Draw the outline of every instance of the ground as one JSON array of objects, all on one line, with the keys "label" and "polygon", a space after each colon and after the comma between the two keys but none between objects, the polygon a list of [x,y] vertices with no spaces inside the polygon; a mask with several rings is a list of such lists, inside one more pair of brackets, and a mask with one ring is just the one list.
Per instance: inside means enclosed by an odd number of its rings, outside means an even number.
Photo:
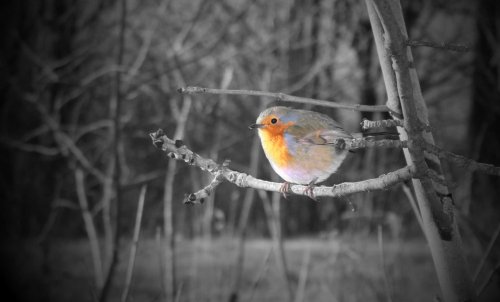
[{"label": "ground", "polygon": [[[284,241],[292,288],[295,294],[308,251],[310,255],[303,301],[387,301],[387,290],[391,293],[393,301],[433,301],[439,290],[429,251],[423,239],[401,240],[384,240],[384,252],[385,266],[382,265],[381,255],[377,237],[339,236],[332,238],[305,238]],[[10,301],[95,301],[92,266],[88,244],[86,240],[52,242],[44,254],[42,247],[34,242],[27,242],[2,245],[3,265],[2,271],[9,282],[3,282],[4,290]],[[234,269],[236,261],[237,238],[219,238],[211,241],[197,240],[177,240],[177,270],[181,289],[180,301],[227,301],[236,279]],[[269,239],[249,239],[246,244],[244,269],[240,301],[287,301],[286,286],[274,254],[271,250],[273,245]],[[129,301],[163,301],[159,246],[154,239],[142,239],[139,247]],[[130,242],[126,241],[123,245],[117,283],[111,294],[111,301],[119,301],[123,286]],[[383,266],[387,274],[388,290],[385,284]]]}]

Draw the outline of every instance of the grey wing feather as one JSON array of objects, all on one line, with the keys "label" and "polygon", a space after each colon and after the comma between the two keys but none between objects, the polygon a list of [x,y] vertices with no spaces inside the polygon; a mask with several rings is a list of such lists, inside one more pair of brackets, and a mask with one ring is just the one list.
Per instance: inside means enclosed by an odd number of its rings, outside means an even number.
[{"label": "grey wing feather", "polygon": [[[298,142],[300,142],[315,145],[325,145],[332,144],[335,139],[343,138],[348,139],[353,137],[346,131],[335,121],[326,115],[320,113],[316,113],[313,119],[309,118],[300,120],[299,125],[295,125],[289,128],[291,134],[293,134]],[[306,113],[304,116],[308,116]]]},{"label": "grey wing feather", "polygon": [[321,130],[315,131],[306,135],[299,139],[300,142],[308,143],[318,145],[324,145],[333,144],[336,139],[350,139],[353,137],[347,132],[341,128],[337,128],[333,130]]}]

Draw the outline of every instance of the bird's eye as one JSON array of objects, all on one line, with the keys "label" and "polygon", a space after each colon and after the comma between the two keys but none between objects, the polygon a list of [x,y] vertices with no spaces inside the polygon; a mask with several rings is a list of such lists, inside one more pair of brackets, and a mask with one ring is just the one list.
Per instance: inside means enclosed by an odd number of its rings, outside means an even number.
[{"label": "bird's eye", "polygon": [[274,124],[278,123],[277,122],[277,120],[278,119],[275,118],[271,119],[271,123]]}]

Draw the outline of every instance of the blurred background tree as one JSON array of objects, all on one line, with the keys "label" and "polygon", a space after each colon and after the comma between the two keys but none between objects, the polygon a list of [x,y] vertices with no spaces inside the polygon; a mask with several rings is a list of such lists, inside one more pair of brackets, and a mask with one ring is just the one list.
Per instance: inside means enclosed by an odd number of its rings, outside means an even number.
[{"label": "blurred background tree", "polygon": [[[85,238],[89,234],[82,217],[74,174],[77,167],[84,171],[84,188],[97,234],[108,243],[116,230],[111,222],[121,215],[119,228],[126,238],[132,233],[138,195],[142,184],[148,184],[143,227],[144,236],[152,238],[164,222],[163,203],[167,166],[174,165],[153,147],[147,134],[160,127],[174,134],[185,101],[175,90],[181,86],[188,85],[218,88],[226,81],[230,89],[260,89],[328,100],[372,105],[385,103],[385,92],[364,1],[284,0],[221,1],[127,0],[123,47],[119,42],[120,0],[81,1],[52,0],[40,1],[21,0],[2,3],[1,31],[0,92],[1,99],[0,160],[1,236],[7,241],[38,238],[45,256],[50,254],[51,241]],[[414,49],[415,62],[438,145],[460,154],[469,154],[477,160],[499,165],[498,138],[498,36],[499,5],[494,1],[421,1],[402,1],[410,39],[476,44],[472,51],[463,54],[421,47]],[[281,203],[281,222],[285,237],[356,233],[370,236],[381,223],[396,237],[412,238],[422,236],[402,189],[389,191],[360,194],[347,198],[316,203],[301,197],[292,197]],[[250,170],[252,143],[256,134],[247,130],[262,108],[262,101],[248,97],[195,96],[189,109],[182,139],[193,150],[220,161],[230,158],[232,167],[245,172]],[[212,236],[231,235],[240,222],[245,189],[222,185],[205,207],[186,207],[181,202],[185,193],[197,190],[207,182],[207,176],[187,166],[173,167],[172,206],[173,226],[178,237],[196,238],[208,234]],[[465,240],[472,243],[476,252],[485,246],[497,226],[500,209],[497,202],[498,178],[474,175],[463,177],[462,171],[449,167],[447,172],[466,234]],[[401,153],[393,150],[367,150],[353,154],[329,183],[373,177],[403,165]],[[254,237],[270,236],[263,202],[255,202],[249,211],[247,233]],[[383,115],[307,107],[333,116],[352,132],[358,132],[361,118],[380,119]],[[114,156],[113,123],[110,103],[115,95],[115,76],[121,75],[118,157]],[[257,159],[257,177],[270,180],[274,175],[266,161]],[[116,171],[115,160],[120,172],[120,195],[113,189],[110,180]],[[104,251],[104,262],[109,264],[111,251],[109,245]],[[117,65],[116,57],[122,50],[123,64]],[[259,194],[250,198],[260,201]]]}]

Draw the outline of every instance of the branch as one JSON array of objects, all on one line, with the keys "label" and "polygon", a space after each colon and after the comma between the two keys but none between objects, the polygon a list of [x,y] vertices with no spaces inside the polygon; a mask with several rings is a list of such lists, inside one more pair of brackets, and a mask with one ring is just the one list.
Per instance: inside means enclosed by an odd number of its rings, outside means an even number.
[{"label": "branch", "polygon": [[449,151],[444,150],[432,144],[426,143],[424,147],[425,151],[426,151],[435,155],[442,159],[446,160],[460,167],[466,168],[468,170],[472,171],[476,171],[491,175],[500,176],[500,167],[495,166],[491,164],[481,163],[460,155],[455,154]]},{"label": "branch", "polygon": [[399,119],[397,120],[392,119],[384,120],[380,120],[372,121],[365,118],[364,118],[360,124],[362,129],[362,130],[366,130],[370,129],[379,128],[400,127],[404,126],[403,125],[403,121]]},{"label": "branch", "polygon": [[389,111],[386,105],[375,105],[373,106],[367,105],[338,103],[330,101],[301,97],[293,96],[282,93],[275,93],[262,91],[246,90],[237,90],[217,89],[190,86],[177,89],[180,94],[205,94],[228,95],[239,95],[256,96],[273,98],[280,101],[309,104],[313,105],[343,109],[348,109],[357,111],[374,112],[387,112]]},{"label": "branch", "polygon": [[127,302],[128,297],[132,281],[136,258],[137,248],[139,243],[139,239],[141,230],[141,225],[144,205],[147,188],[147,186],[145,183],[141,188],[139,196],[138,204],[135,223],[133,235],[132,244],[130,251],[129,260],[127,268],[126,275],[125,287],[122,293],[121,300],[123,302]]},{"label": "branch", "polygon": [[[401,127],[405,126],[403,120],[399,119],[395,119],[379,120],[372,121],[364,118],[360,124],[363,131],[364,130],[379,128]],[[431,126],[429,125],[422,124],[417,127],[417,129],[422,131],[431,132],[432,130]]]},{"label": "branch", "polygon": [[[211,184],[196,193],[189,194],[184,202],[191,203],[201,203],[200,199],[205,197],[215,190],[216,186],[223,181],[227,181],[241,187],[249,187],[257,189],[276,192],[280,192],[282,184],[258,179],[248,174],[232,170],[227,167],[228,161],[221,165],[210,159],[206,159],[190,150],[179,140],[173,141],[164,134],[163,130],[159,129],[158,131],[150,134],[153,144],[158,148],[167,153],[170,157],[178,160],[182,160],[191,165],[196,166],[214,175],[215,177]],[[337,197],[360,192],[386,189],[399,183],[411,179],[414,173],[414,166],[407,166],[372,179],[356,182],[347,182],[335,185],[331,187],[323,186],[318,186],[313,188],[313,195],[319,197],[326,196],[333,197]],[[309,196],[304,192],[308,187],[304,185],[292,184],[288,193]]]},{"label": "branch", "polygon": [[[470,171],[476,171],[491,175],[500,176],[500,168],[491,164],[481,163],[449,151],[444,150],[437,146],[426,142],[422,140],[413,142],[385,139],[372,141],[366,138],[356,138],[351,140],[339,139],[335,139],[332,144],[341,149],[353,150],[371,147],[383,147],[398,148],[419,147],[423,149],[427,152],[458,166],[466,169]],[[401,124],[401,120],[387,120],[371,121],[364,119],[361,123],[363,130],[374,128],[385,127],[398,126]],[[435,182],[441,183],[436,171],[430,172],[428,170],[427,175],[431,177]],[[428,126],[424,126],[425,129],[429,128]]]},{"label": "branch", "polygon": [[[41,115],[41,116],[45,123],[53,133],[55,142],[58,144],[60,152],[65,156],[68,156],[68,151],[81,166],[88,172],[97,178],[99,181],[104,182],[105,180],[105,175],[91,163],[89,159],[85,155],[81,149],[77,146],[75,141],[67,134],[62,130],[60,125],[47,111],[39,102],[28,97],[24,98],[29,102],[35,105],[35,107]],[[38,149],[39,152],[42,149]]]},{"label": "branch", "polygon": [[493,268],[486,279],[479,287],[478,292],[477,290],[478,296],[478,297],[482,295],[482,294],[486,289],[495,276],[495,275],[500,274],[500,260]]},{"label": "branch", "polygon": [[194,193],[188,194],[185,197],[184,203],[192,204],[193,203],[204,203],[204,199],[211,195],[215,190],[218,185],[224,180],[222,173],[217,173],[216,175],[210,183],[210,184],[205,187],[202,189]]},{"label": "branch", "polygon": [[[404,132],[408,135],[409,139],[415,143],[409,144],[408,151],[405,155],[407,163],[415,166],[417,175],[422,176],[426,175],[429,169],[424,154],[419,146],[423,144],[425,139],[421,131],[423,124],[419,114],[420,112],[425,119],[425,111],[423,99],[418,96],[418,89],[417,85],[418,81],[413,82],[410,70],[409,54],[407,52],[406,41],[407,39],[401,31],[404,27],[404,24],[399,24],[398,19],[395,15],[394,11],[399,2],[393,1],[374,0],[374,7],[379,17],[384,33],[384,41],[385,51],[391,59],[396,81],[397,93],[399,97],[404,118]],[[436,192],[440,192],[443,195],[448,195],[447,187],[440,186],[429,178],[421,177],[420,180],[416,185],[420,187],[417,191],[420,197],[418,200],[422,201],[429,210],[429,224],[436,224],[440,239],[451,240],[453,235],[452,218],[444,212],[440,201]],[[438,161],[436,166],[441,167]]]},{"label": "branch", "polygon": [[[123,200],[122,199],[122,179],[123,175],[122,170],[122,157],[120,152],[123,145],[121,129],[121,115],[123,99],[122,88],[122,72],[116,72],[113,83],[113,94],[109,102],[109,115],[113,125],[110,128],[109,137],[112,142],[112,153],[110,156],[110,175],[112,179],[110,186],[115,195],[114,236],[112,236],[112,242],[110,246],[112,250],[111,258],[104,284],[98,298],[99,302],[103,302],[107,301],[111,290],[116,280],[116,273],[120,258],[120,249],[119,245],[121,236],[121,212]],[[127,16],[127,0],[121,0],[119,6],[120,6],[118,30],[118,51],[116,61],[116,66],[122,66],[125,52],[125,35]],[[108,210],[110,210],[110,203],[107,204]],[[107,202],[111,202],[110,198]],[[110,217],[105,218],[110,220]]]},{"label": "branch", "polygon": [[465,52],[463,53],[470,51],[470,46],[461,44],[444,43],[444,42],[440,43],[428,41],[407,40],[407,45],[413,47],[417,47],[422,46],[440,49],[458,52]]},{"label": "branch", "polygon": [[353,150],[368,148],[374,147],[395,148],[408,148],[408,141],[402,141],[395,139],[379,139],[371,140],[369,136],[368,138],[340,139],[334,139],[331,144],[336,147],[340,149]]},{"label": "branch", "polygon": [[474,281],[477,281],[479,275],[484,266],[489,255],[495,243],[499,236],[500,232],[500,224],[499,224],[494,232],[480,261],[474,273],[473,278]]},{"label": "branch", "polygon": [[35,144],[25,143],[7,138],[0,138],[0,144],[4,144],[10,147],[19,149],[20,150],[27,152],[33,152],[38,153],[42,155],[49,156],[54,156],[60,154],[60,150],[57,148],[46,147],[46,146]]},{"label": "branch", "polygon": [[386,104],[390,111],[392,116],[396,119],[402,119],[403,117],[400,104],[395,75],[392,66],[392,60],[386,53],[383,39],[384,31],[374,5],[373,0],[365,0],[367,7],[368,14],[372,28],[376,48],[380,64],[387,95],[387,100]]},{"label": "branch", "polygon": [[85,190],[85,177],[82,169],[78,167],[74,172],[75,180],[75,184],[77,193],[77,197],[79,202],[85,227],[89,242],[92,257],[94,273],[94,277],[97,288],[101,289],[104,282],[104,278],[102,268],[103,268],[99,245],[99,241],[95,225],[90,211],[88,202]]},{"label": "branch", "polygon": [[[466,265],[457,224],[453,212],[453,201],[449,194],[448,188],[432,181],[430,177],[422,177],[419,181],[415,179],[413,183],[424,227],[425,236],[428,242],[433,260],[444,301],[474,301],[476,297]],[[396,80],[396,86],[404,117],[404,129],[399,129],[404,140],[407,133],[410,142],[426,142],[434,145],[432,133],[422,133],[421,129],[428,123],[427,108],[422,96],[416,70],[411,62],[412,58],[411,51],[407,46],[407,35],[400,3],[396,0],[373,0],[372,4],[379,17],[383,30],[383,37],[385,48],[378,56],[390,56]],[[417,175],[423,175],[429,168],[425,160],[430,159],[436,164],[434,169],[441,177],[442,173],[440,161],[434,158],[425,156],[423,149],[410,145],[405,154],[406,162],[414,166]]]}]

